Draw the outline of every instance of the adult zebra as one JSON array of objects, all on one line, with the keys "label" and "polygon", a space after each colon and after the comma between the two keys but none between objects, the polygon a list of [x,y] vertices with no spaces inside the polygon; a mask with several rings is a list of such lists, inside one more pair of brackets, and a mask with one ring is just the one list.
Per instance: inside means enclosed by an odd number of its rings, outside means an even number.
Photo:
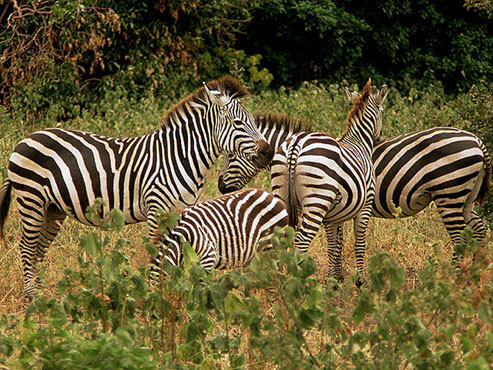
[{"label": "adult zebra", "polygon": [[341,280],[342,272],[335,269],[337,265],[335,258],[340,254],[338,250],[340,244],[334,242],[334,236],[338,234],[339,224],[347,220],[354,219],[356,264],[361,276],[364,272],[364,263],[366,242],[365,237],[367,225],[369,220],[374,193],[375,179],[371,154],[374,143],[380,136],[383,110],[382,105],[388,92],[385,85],[375,94],[371,96],[371,83],[369,79],[359,99],[355,103],[348,116],[346,130],[340,139],[335,139],[325,134],[301,132],[292,136],[281,145],[274,157],[272,164],[272,192],[286,203],[290,217],[289,224],[295,228],[298,224],[298,213],[301,213],[301,224],[297,229],[295,244],[301,252],[306,252],[322,223],[328,235],[329,267],[329,275]]},{"label": "adult zebra", "polygon": [[78,131],[59,129],[48,129],[34,133],[17,144],[9,161],[8,178],[0,190],[0,233],[8,213],[11,187],[16,194],[22,225],[22,234],[20,244],[24,274],[25,294],[32,299],[37,286],[36,269],[37,263],[42,260],[48,247],[56,236],[64,219],[68,215],[85,224],[94,225],[85,215],[86,208],[92,205],[96,198],[102,198],[104,205],[101,217],[107,217],[111,209],[122,209],[127,224],[148,220],[151,237],[156,244],[160,239],[156,217],[160,209],[169,210],[172,206],[185,207],[195,203],[202,190],[206,173],[223,150],[247,157],[259,166],[265,166],[272,158],[272,150],[253,122],[253,117],[242,105],[238,99],[247,93],[238,81],[229,76],[208,83],[181,101],[167,113],[160,128],[151,134],[132,138],[116,139]]},{"label": "adult zebra", "polygon": [[[381,141],[374,146],[372,154],[376,178],[375,199],[371,216],[390,219],[415,215],[428,206],[431,202],[435,202],[448,232],[454,244],[459,242],[460,236],[466,225],[472,228],[474,238],[481,243],[485,240],[487,232],[485,224],[474,210],[474,203],[481,203],[487,195],[490,184],[492,161],[482,141],[470,132],[454,128],[437,127],[393,137]],[[239,156],[231,155],[227,166],[222,170],[219,187],[227,192],[238,190],[252,179],[261,170],[250,161]],[[270,132],[278,129],[274,123],[259,129],[266,138],[277,137]],[[272,140],[269,144],[275,149],[281,145],[282,141]],[[342,235],[339,235],[336,242],[342,245]],[[338,257],[336,264],[340,265],[341,261]],[[395,208],[400,207],[400,215]],[[348,97],[355,93],[348,92]]]},{"label": "adult zebra", "polygon": [[183,259],[181,241],[188,241],[196,252],[203,267],[209,270],[213,268],[222,269],[227,269],[244,266],[251,260],[256,252],[265,249],[270,246],[270,237],[275,227],[283,227],[288,225],[288,213],[282,202],[277,198],[262,190],[256,189],[249,189],[239,192],[219,197],[196,205],[185,210],[176,226],[159,247],[159,253],[152,265],[152,277],[154,281],[161,272],[161,267],[164,260],[176,266],[182,265]]}]

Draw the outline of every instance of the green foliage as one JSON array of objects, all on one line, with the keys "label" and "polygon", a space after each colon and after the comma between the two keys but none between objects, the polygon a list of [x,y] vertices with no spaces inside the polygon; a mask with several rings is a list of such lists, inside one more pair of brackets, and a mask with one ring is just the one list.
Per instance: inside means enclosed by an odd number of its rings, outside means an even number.
[{"label": "green foliage", "polygon": [[328,1],[312,0],[277,0],[266,2],[264,6],[254,11],[252,21],[247,24],[246,32],[239,40],[238,47],[249,53],[259,53],[264,56],[264,64],[273,74],[276,85],[296,86],[305,81],[317,80],[339,81],[344,78],[363,83],[369,76],[383,78],[394,87],[407,90],[414,86],[422,87],[441,80],[447,90],[455,90],[457,84],[464,87],[471,83],[477,83],[482,77],[491,80],[493,72],[492,62],[493,48],[489,21],[482,13],[469,13],[460,1],[401,1],[369,2],[332,0]]},{"label": "green foliage", "polygon": [[258,92],[270,86],[300,86],[303,82],[316,80],[330,82],[344,80],[361,83],[370,76],[406,92],[441,82],[447,92],[457,93],[457,86],[464,88],[482,80],[491,81],[493,70],[490,21],[484,14],[492,15],[485,1],[451,2],[443,0],[393,1],[374,3],[334,0],[179,0],[156,0],[152,2],[104,0],[29,0],[20,2],[8,2],[0,17],[0,99],[17,117],[31,123],[38,118],[54,121],[78,118],[88,111],[101,110],[100,102],[127,99],[135,103],[143,99],[156,99],[159,103],[171,101],[196,88],[201,81],[213,79],[230,72],[241,78],[253,91]]},{"label": "green foliage", "polygon": [[[483,369],[493,360],[492,309],[493,286],[487,271],[490,255],[473,243],[470,229],[464,235],[463,254],[467,257],[474,253],[477,260],[472,265],[461,263],[459,273],[448,263],[440,263],[432,259],[418,275],[416,288],[405,287],[406,273],[386,252],[376,252],[368,262],[368,286],[356,295],[345,285],[340,292],[321,284],[315,277],[316,265],[310,256],[301,254],[293,247],[294,229],[274,230],[271,250],[256,255],[247,269],[210,274],[202,268],[194,251],[188,244],[184,245],[184,268],[164,266],[168,276],[153,287],[146,284],[146,268],[133,269],[121,248],[127,243],[121,239],[110,246],[104,231],[89,234],[80,241],[82,246],[78,269],[67,269],[59,284],[59,295],[55,298],[41,296],[31,303],[24,318],[3,315],[0,319],[0,365],[16,368],[98,369],[109,368],[141,369],[162,368],[179,369],[197,367],[209,369],[253,366],[308,369],[317,368],[453,368]],[[108,220],[100,220],[103,229],[117,231],[123,226],[122,213],[115,210]],[[100,214],[97,206],[89,211],[91,218]]]},{"label": "green foliage", "polygon": [[[91,108],[100,98],[112,93],[115,88],[132,100],[150,96],[176,100],[176,94],[196,87],[198,80],[215,78],[230,71],[237,52],[231,48],[236,35],[250,18],[250,11],[259,5],[259,1],[231,0],[198,1],[194,0],[173,1],[161,0],[151,3],[132,0],[118,1],[78,0],[64,1],[54,0],[30,1],[10,4],[0,16],[9,17],[10,21],[0,23],[0,34],[5,41],[0,42],[1,65],[0,98],[3,104],[17,108],[18,113],[29,119],[40,117],[49,117],[57,120],[78,117],[83,110]],[[259,69],[250,71],[256,82],[266,83],[269,77],[266,71]],[[253,68],[257,64],[244,55],[246,67]]]}]

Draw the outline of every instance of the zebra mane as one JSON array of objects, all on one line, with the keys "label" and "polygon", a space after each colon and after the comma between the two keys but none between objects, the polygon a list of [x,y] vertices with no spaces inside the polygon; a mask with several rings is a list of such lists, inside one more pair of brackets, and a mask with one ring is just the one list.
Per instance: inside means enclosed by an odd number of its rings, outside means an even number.
[{"label": "zebra mane", "polygon": [[363,89],[363,91],[359,98],[355,100],[352,110],[349,113],[347,117],[347,124],[346,133],[349,128],[351,120],[359,116],[365,108],[371,93],[371,79],[369,78],[366,84]]},{"label": "zebra mane", "polygon": [[302,131],[313,131],[313,125],[304,121],[304,120],[284,114],[275,113],[269,112],[271,113],[255,113],[255,122],[258,128],[263,124],[264,124],[272,128],[285,129],[294,133]]},{"label": "zebra mane", "polygon": [[[235,99],[248,95],[248,92],[242,84],[236,79],[230,76],[226,76],[216,80],[211,81],[206,84],[209,90],[215,90],[220,92],[224,95],[229,97]],[[193,93],[190,94],[181,100],[170,109],[167,112],[162,120],[161,125],[162,128],[170,127],[172,117],[182,110],[184,106],[196,103],[200,104],[208,101],[207,93],[204,86],[202,86]]]}]

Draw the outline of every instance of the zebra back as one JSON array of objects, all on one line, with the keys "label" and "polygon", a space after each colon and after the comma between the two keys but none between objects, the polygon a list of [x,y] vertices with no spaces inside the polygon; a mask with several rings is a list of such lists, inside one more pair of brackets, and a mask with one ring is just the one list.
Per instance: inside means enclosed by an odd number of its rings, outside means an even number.
[{"label": "zebra back", "polygon": [[181,245],[183,241],[188,241],[197,254],[202,265],[207,269],[215,268],[222,269],[242,266],[249,262],[259,247],[260,239],[270,235],[276,226],[283,227],[287,225],[288,219],[287,211],[281,201],[264,190],[256,189],[247,189],[240,192],[230,194],[206,201],[189,208],[184,211],[176,227],[164,240],[160,247],[159,257],[153,262],[157,270],[164,259],[174,265],[180,265],[182,261],[182,254]]}]

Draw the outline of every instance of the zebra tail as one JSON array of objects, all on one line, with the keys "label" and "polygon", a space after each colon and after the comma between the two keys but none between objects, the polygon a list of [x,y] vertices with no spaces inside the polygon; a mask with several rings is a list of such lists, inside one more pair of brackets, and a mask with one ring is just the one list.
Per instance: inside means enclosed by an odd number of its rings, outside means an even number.
[{"label": "zebra tail", "polygon": [[8,178],[4,183],[0,189],[0,244],[4,244],[5,242],[3,230],[4,224],[8,214],[11,201],[11,190],[12,184]]},{"label": "zebra tail", "polygon": [[491,186],[490,180],[492,172],[492,160],[484,144],[480,140],[480,146],[483,153],[485,169],[485,175],[482,182],[480,191],[479,192],[477,200],[478,203],[481,204],[488,194]]},{"label": "zebra tail", "polygon": [[299,149],[297,145],[297,140],[293,140],[292,144],[289,148],[287,155],[288,169],[288,195],[288,222],[290,227],[296,228],[298,223],[298,212],[297,210],[298,200],[296,192],[296,176],[295,174],[297,159],[299,155]]}]

